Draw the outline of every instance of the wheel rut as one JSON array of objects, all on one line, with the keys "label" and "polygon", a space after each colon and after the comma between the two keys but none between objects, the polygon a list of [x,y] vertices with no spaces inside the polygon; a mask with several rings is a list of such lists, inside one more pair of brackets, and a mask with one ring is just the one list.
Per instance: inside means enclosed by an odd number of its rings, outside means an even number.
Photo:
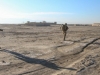
[{"label": "wheel rut", "polygon": [[[79,62],[83,59],[82,58],[86,57],[84,56],[88,54],[88,53],[86,53],[85,49],[90,45],[94,43],[94,42],[99,40],[100,38],[96,38],[90,41],[90,42],[83,44],[85,45],[80,45],[82,46],[75,49],[79,49],[78,48],[80,49],[78,52],[70,54],[63,55],[62,54],[59,58],[55,59],[50,60],[52,59],[44,60],[46,59],[41,60],[40,58],[42,58],[42,56],[35,59],[35,61],[39,61],[38,62],[30,63],[26,62],[22,62],[22,66],[19,62],[19,64],[17,64],[13,65],[13,67],[12,69],[12,66],[6,66],[5,69],[9,68],[9,71],[11,68],[11,70],[17,66],[15,65],[17,65],[18,70],[20,68],[18,67],[23,67],[23,65],[25,69],[26,67],[26,70],[22,70],[24,71],[20,73],[20,72],[16,74],[16,73],[13,75],[60,75],[61,73],[66,71],[68,74],[70,70],[71,71],[75,72],[78,70],[72,66],[74,65],[74,64]],[[64,47],[66,46],[67,49],[67,45],[65,44],[63,45],[60,46],[60,45],[55,48],[57,51],[57,48]],[[92,52],[89,51],[90,54]],[[79,42],[77,43],[82,43],[80,42]],[[27,66],[27,67],[24,66],[28,65]],[[74,45],[76,44],[75,42]],[[73,45],[72,46],[73,48]]]}]

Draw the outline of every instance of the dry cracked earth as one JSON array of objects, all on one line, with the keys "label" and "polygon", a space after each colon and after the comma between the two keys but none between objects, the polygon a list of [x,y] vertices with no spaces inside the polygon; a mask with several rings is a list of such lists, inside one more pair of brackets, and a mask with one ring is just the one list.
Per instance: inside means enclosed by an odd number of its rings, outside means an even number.
[{"label": "dry cracked earth", "polygon": [[39,27],[33,26],[15,25],[1,25],[0,28],[4,30],[3,33],[1,30],[0,33],[0,45],[1,49],[0,50],[0,75],[100,75],[100,27],[86,26],[69,26],[69,29],[67,33],[66,40],[67,41],[63,41],[63,35],[61,30],[60,29],[60,25],[55,25],[44,27],[45,26]]}]

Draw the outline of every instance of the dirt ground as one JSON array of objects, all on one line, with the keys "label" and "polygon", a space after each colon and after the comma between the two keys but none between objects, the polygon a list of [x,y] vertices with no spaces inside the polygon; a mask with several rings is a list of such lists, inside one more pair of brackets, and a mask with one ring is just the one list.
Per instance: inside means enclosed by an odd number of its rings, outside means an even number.
[{"label": "dirt ground", "polygon": [[63,35],[61,30],[60,29],[60,25],[54,25],[45,27],[43,26],[39,27],[33,26],[15,25],[1,25],[0,28],[3,29],[4,29],[4,32],[0,31],[0,48],[1,46],[0,53],[0,75],[100,75],[100,27],[86,26],[69,26],[69,29],[67,33],[66,40],[67,41],[63,41]]}]

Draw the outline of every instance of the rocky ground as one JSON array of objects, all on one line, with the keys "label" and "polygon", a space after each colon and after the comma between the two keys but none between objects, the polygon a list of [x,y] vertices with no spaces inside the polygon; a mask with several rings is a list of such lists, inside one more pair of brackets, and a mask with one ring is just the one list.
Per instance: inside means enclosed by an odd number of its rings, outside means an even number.
[{"label": "rocky ground", "polygon": [[63,41],[63,35],[61,30],[60,29],[60,25],[58,26],[54,25],[45,27],[43,25],[42,27],[18,25],[2,25],[4,26],[0,26],[1,29],[4,29],[4,32],[0,31],[0,48],[1,46],[0,53],[0,75],[100,75],[100,27],[86,26],[69,26],[69,29],[67,33],[66,40],[67,41]]}]

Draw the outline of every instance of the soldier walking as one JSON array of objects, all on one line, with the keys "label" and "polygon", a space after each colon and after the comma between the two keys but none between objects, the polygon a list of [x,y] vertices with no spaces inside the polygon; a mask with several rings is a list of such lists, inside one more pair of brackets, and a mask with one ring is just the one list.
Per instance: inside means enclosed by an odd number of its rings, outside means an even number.
[{"label": "soldier walking", "polygon": [[66,34],[68,29],[69,29],[67,25],[67,24],[66,22],[63,26],[62,24],[61,30],[63,31],[63,35],[64,35],[63,41],[65,41]]}]

